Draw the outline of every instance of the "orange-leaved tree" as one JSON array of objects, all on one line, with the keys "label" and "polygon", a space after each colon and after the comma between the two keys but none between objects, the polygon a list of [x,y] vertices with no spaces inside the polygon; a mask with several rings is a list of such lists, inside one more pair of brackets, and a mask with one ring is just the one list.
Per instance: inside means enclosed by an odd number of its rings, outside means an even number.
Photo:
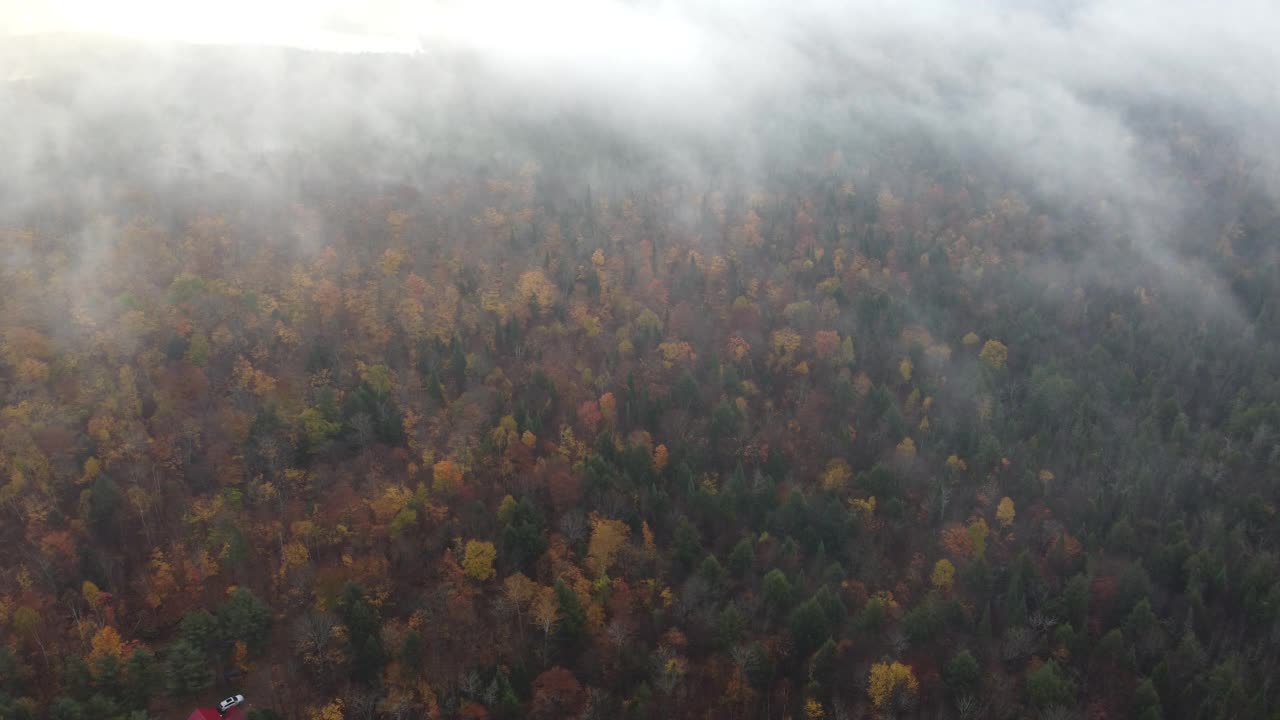
[{"label": "orange-leaved tree", "polygon": [[595,516],[591,518],[592,531],[588,547],[588,558],[594,565],[596,572],[600,575],[606,574],[616,555],[627,543],[631,529],[622,521]]}]

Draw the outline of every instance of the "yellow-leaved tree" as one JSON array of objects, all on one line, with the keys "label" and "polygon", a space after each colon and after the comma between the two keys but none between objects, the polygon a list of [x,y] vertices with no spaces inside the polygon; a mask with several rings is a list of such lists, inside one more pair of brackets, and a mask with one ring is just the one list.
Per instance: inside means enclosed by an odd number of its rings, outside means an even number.
[{"label": "yellow-leaved tree", "polygon": [[971,542],[974,556],[980,558],[984,556],[985,552],[985,542],[989,532],[989,528],[984,518],[979,518],[968,526],[968,532]]},{"label": "yellow-leaved tree", "polygon": [[851,468],[844,459],[837,458],[829,461],[822,476],[822,489],[832,492],[841,493],[846,489],[852,476]]},{"label": "yellow-leaved tree", "polygon": [[344,705],[341,699],[336,698],[323,707],[313,708],[309,716],[311,720],[343,720],[344,714]]},{"label": "yellow-leaved tree", "polygon": [[88,605],[93,609],[98,609],[99,605],[102,601],[102,593],[100,589],[96,584],[89,580],[85,580],[82,584],[82,595]]},{"label": "yellow-leaved tree", "polygon": [[503,497],[499,506],[497,514],[500,521],[504,523],[509,522],[517,507],[517,503],[512,495],[508,494]]},{"label": "yellow-leaved tree", "polygon": [[529,609],[537,598],[539,588],[537,584],[522,573],[516,572],[505,579],[503,585],[504,597],[510,605],[516,611],[519,629],[523,634],[523,614],[528,607]]},{"label": "yellow-leaved tree", "polygon": [[1016,515],[1015,507],[1014,503],[1010,497],[1006,496],[1001,499],[998,505],[996,512],[996,518],[1002,527],[1008,529],[1014,522]]},{"label": "yellow-leaved tree", "polygon": [[496,559],[496,549],[493,543],[484,541],[468,540],[465,546],[463,568],[466,575],[471,578],[483,582],[495,576],[496,572],[493,566]]},{"label": "yellow-leaved tree", "polygon": [[979,354],[979,358],[986,364],[993,369],[999,370],[1005,366],[1008,356],[1008,350],[1007,346],[997,340],[992,339],[985,342]]},{"label": "yellow-leaved tree", "polygon": [[518,300],[526,304],[532,299],[536,301],[539,308],[545,309],[551,307],[554,303],[558,293],[556,286],[547,277],[541,270],[532,270],[521,274],[517,282],[516,295]]},{"label": "yellow-leaved tree", "polygon": [[299,567],[307,565],[310,560],[310,556],[308,548],[301,542],[293,541],[285,545],[282,552],[283,566],[281,570],[283,574],[288,567]]},{"label": "yellow-leaved tree", "polygon": [[602,576],[607,573],[618,551],[627,544],[631,527],[622,521],[595,516],[591,518],[592,531],[588,547],[588,559],[593,562],[597,573]]},{"label": "yellow-leaved tree", "polygon": [[874,664],[871,669],[868,682],[868,692],[876,708],[889,710],[909,707],[914,700],[920,686],[910,666],[894,661]]},{"label": "yellow-leaved tree", "polygon": [[935,588],[944,592],[950,590],[953,584],[955,575],[955,568],[952,562],[946,559],[941,559],[936,562],[931,575],[931,581]]}]

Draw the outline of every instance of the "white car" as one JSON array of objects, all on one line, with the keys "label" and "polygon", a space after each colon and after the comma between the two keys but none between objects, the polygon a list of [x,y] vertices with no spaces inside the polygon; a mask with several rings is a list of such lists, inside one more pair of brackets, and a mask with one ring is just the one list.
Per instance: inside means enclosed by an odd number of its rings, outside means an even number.
[{"label": "white car", "polygon": [[244,703],[245,699],[243,695],[239,694],[236,694],[225,699],[219,703],[219,712],[224,714],[231,709]]}]

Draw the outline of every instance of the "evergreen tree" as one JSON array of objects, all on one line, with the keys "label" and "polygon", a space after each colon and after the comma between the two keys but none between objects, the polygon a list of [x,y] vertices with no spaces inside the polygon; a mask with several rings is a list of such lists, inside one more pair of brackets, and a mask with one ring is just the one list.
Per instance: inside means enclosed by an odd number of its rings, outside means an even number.
[{"label": "evergreen tree", "polygon": [[169,646],[166,653],[166,677],[169,694],[180,697],[190,697],[211,687],[214,680],[214,674],[210,666],[208,656],[185,640],[179,640]]}]

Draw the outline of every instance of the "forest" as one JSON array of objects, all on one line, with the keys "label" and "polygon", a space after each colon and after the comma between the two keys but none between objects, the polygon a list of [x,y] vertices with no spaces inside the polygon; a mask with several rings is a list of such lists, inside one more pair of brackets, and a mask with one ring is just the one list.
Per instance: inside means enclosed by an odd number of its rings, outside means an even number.
[{"label": "forest", "polygon": [[[17,161],[44,169],[0,178],[0,718],[19,720],[179,717],[235,691],[250,698],[249,720],[416,718],[1114,718],[1210,720],[1280,717],[1280,199],[1253,146],[1212,116],[1173,102],[1106,98],[1133,131],[1132,157],[1177,205],[1156,228],[1120,210],[1141,201],[1105,182],[1066,193],[918,125],[841,130],[804,124],[796,108],[758,124],[749,168],[732,145],[687,138],[663,153],[588,111],[543,116],[479,102],[422,120],[412,151],[397,152],[420,100],[396,108],[390,136],[355,112],[286,147],[236,145],[267,121],[250,111],[272,82],[240,78],[222,49],[180,50],[180,68],[146,92],[155,114],[94,86],[91,71],[121,82],[148,58],[114,48],[5,85],[4,93],[34,126],[91,97],[102,104]],[[257,51],[277,64],[352,87],[404,70],[414,59]],[[207,122],[227,129],[225,141],[185,148],[183,129]],[[282,138],[302,120],[270,118]]]}]

